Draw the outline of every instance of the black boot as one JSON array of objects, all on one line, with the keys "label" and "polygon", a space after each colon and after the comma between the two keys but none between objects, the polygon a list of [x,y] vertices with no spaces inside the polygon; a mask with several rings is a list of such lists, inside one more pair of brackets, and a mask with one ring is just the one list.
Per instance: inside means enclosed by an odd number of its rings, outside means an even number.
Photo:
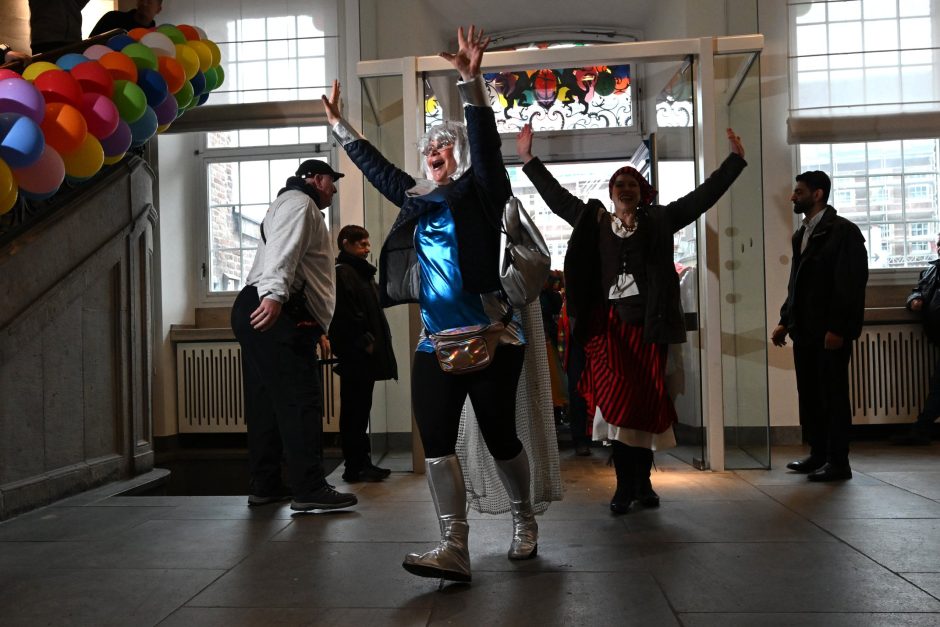
[{"label": "black boot", "polygon": [[617,481],[617,487],[610,503],[610,510],[616,514],[624,514],[628,512],[631,505],[636,497],[634,480],[632,474],[634,463],[633,459],[636,449],[615,440],[612,444],[612,453],[611,457],[615,470]]},{"label": "black boot", "polygon": [[658,507],[660,504],[660,499],[657,493],[653,490],[650,479],[653,460],[653,451],[648,448],[634,448],[636,498],[641,506],[646,507]]}]

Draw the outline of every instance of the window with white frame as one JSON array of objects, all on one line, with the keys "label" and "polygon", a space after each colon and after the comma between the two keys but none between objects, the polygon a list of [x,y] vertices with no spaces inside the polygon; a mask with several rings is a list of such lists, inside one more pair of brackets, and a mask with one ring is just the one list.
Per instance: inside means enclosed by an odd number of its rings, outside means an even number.
[{"label": "window with white frame", "polygon": [[222,86],[213,92],[207,105],[253,103],[295,100],[318,100],[338,74],[340,49],[338,0],[306,0],[302,2],[259,3],[248,0],[175,0],[165,4],[158,20],[165,22],[194,24],[204,28],[208,38],[218,44],[222,57],[221,64],[225,78]]},{"label": "window with white frame", "polygon": [[[791,133],[800,116],[826,115],[838,117],[861,114],[902,115],[912,106],[940,111],[940,82],[934,68],[938,50],[935,32],[940,28],[936,0],[789,0],[790,36]],[[830,201],[841,214],[860,226],[867,240],[870,267],[917,267],[934,258],[930,247],[940,224],[940,165],[940,140],[933,136],[935,128],[924,129],[923,139],[879,141],[878,129],[872,128],[871,142],[799,144],[798,171],[821,169],[831,175],[833,186]]]},{"label": "window with white frame", "polygon": [[800,171],[821,170],[830,174],[833,186],[830,201],[841,215],[850,219],[860,227],[867,240],[871,267],[901,267],[920,266],[934,258],[929,248],[940,223],[938,190],[940,186],[940,139],[926,139],[846,144],[802,144],[799,151]]},{"label": "window with white frame", "polygon": [[209,294],[237,292],[243,287],[262,237],[261,224],[269,206],[289,177],[293,175],[301,162],[309,158],[320,158],[329,162],[329,156],[321,153],[319,143],[278,145],[273,142],[292,136],[326,142],[326,127],[287,128],[207,133],[207,149],[203,154],[206,179],[207,231],[208,239],[207,290]]}]

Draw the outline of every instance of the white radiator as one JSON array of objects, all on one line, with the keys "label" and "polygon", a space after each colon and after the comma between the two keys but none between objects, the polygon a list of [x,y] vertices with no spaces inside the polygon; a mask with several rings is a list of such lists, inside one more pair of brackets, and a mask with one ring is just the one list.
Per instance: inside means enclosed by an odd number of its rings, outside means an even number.
[{"label": "white radiator", "polygon": [[919,324],[868,326],[855,344],[850,369],[850,385],[854,424],[876,424],[909,422],[914,420],[919,412],[928,391],[928,381],[938,357],[940,350],[928,341]]},{"label": "white radiator", "polygon": [[[179,433],[226,433],[246,431],[241,364],[240,345],[236,342],[187,342],[177,344],[177,360],[178,423]],[[324,394],[324,431],[338,432],[339,401],[338,382],[333,373],[333,366],[329,364],[321,369]]]}]

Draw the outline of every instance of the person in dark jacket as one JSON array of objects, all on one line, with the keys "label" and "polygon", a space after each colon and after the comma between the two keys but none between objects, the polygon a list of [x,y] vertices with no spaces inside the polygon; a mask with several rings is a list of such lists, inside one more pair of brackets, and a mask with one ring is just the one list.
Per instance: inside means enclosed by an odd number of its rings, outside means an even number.
[{"label": "person in dark jacket", "polygon": [[856,225],[841,216],[827,203],[831,188],[830,177],[821,171],[807,171],[797,176],[792,198],[794,213],[804,215],[803,224],[792,237],[792,258],[787,297],[781,309],[779,325],[772,332],[771,339],[775,346],[784,346],[788,333],[793,342],[794,363],[798,389],[800,422],[804,439],[810,446],[810,456],[788,463],[787,468],[808,475],[809,481],[834,481],[850,479],[852,475],[849,463],[849,432],[852,420],[849,392],[848,367],[852,350],[852,341],[859,337],[863,325],[865,296],[868,273],[868,258],[863,235]]},{"label": "person in dark jacket", "polygon": [[367,261],[371,248],[368,230],[358,225],[346,225],[338,232],[337,241],[340,252],[336,260],[336,304],[329,334],[332,351],[340,360],[335,370],[340,376],[340,414],[339,423],[342,449],[345,462],[344,480],[350,483],[362,481],[373,482],[381,481],[390,475],[390,470],[375,466],[372,461],[370,442],[367,434],[375,382],[379,380],[397,379],[397,366],[391,343],[390,329],[378,298],[378,287],[374,279],[376,268]]},{"label": "person in dark jacket", "polygon": [[122,29],[126,31],[130,31],[136,28],[152,28],[156,26],[155,17],[162,11],[163,0],[137,0],[137,8],[127,11],[111,11],[104,14],[99,20],[89,35],[94,36],[116,29]]},{"label": "person in dark jacket", "polygon": [[593,439],[610,441],[618,485],[609,506],[616,515],[628,512],[634,500],[646,508],[660,505],[650,479],[654,451],[676,446],[672,427],[678,418],[665,386],[665,369],[668,344],[685,342],[686,336],[677,275],[673,258],[673,234],[693,221],[716,203],[746,166],[741,139],[728,128],[731,152],[716,172],[691,193],[664,207],[652,204],[656,192],[639,172],[631,167],[618,168],[609,181],[609,194],[615,212],[610,213],[600,200],[581,201],[561,186],[540,160],[532,155],[532,128],[527,124],[517,136],[517,152],[524,164],[523,170],[551,210],[574,227],[568,246],[564,266],[568,313],[574,338],[584,346],[586,362],[577,386],[587,405],[587,416],[593,418]]},{"label": "person in dark jacket", "polygon": [[34,0],[29,0],[30,16],[30,45],[33,56],[64,47],[82,41],[82,10],[90,0]]},{"label": "person in dark jacket", "polygon": [[[441,529],[441,542],[427,553],[406,555],[402,566],[414,575],[463,582],[471,581],[468,536],[466,483],[456,450],[462,408],[469,395],[483,437],[511,502],[513,536],[508,555],[510,559],[527,559],[537,555],[537,527],[532,504],[528,455],[516,433],[515,415],[516,391],[525,356],[525,339],[518,313],[513,311],[501,289],[498,266],[500,213],[511,192],[501,155],[499,134],[480,70],[481,59],[490,40],[472,26],[467,34],[459,28],[457,54],[441,53],[458,71],[462,80],[457,86],[465,103],[466,126],[450,121],[432,127],[419,145],[429,180],[418,180],[393,165],[341,117],[338,82],[334,82],[331,96],[322,100],[335,138],[364,175],[382,194],[401,209],[383,245],[380,257],[380,289],[383,305],[418,302],[424,328],[412,365],[412,405],[425,453],[426,474]],[[497,345],[487,368],[466,374],[447,372],[438,360],[430,334],[466,327],[489,327]]]},{"label": "person in dark jacket", "polygon": [[[921,272],[917,286],[913,289],[906,302],[907,308],[921,316],[925,335],[934,345],[940,345],[940,288],[940,258],[933,261]],[[930,445],[932,424],[940,417],[940,360],[935,365],[929,383],[928,394],[920,414],[907,432],[890,437],[892,444],[905,445]],[[938,234],[937,251],[940,256],[940,234]]]}]

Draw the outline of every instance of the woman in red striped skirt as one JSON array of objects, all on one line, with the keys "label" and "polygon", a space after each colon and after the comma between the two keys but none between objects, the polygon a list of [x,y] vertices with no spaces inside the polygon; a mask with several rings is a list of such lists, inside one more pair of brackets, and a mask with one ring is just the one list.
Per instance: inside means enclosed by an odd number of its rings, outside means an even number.
[{"label": "woman in red striped skirt", "polygon": [[594,198],[584,202],[561,186],[538,158],[532,157],[532,126],[526,125],[517,137],[517,151],[524,163],[523,170],[551,210],[574,227],[565,258],[565,285],[573,335],[585,346],[587,363],[577,388],[587,401],[588,416],[594,416],[594,439],[611,441],[618,486],[609,506],[614,513],[626,513],[634,500],[647,507],[659,506],[659,498],[649,481],[654,452],[676,445],[672,427],[677,415],[664,385],[667,345],[685,342],[686,336],[677,275],[673,258],[673,234],[692,222],[718,201],[745,167],[743,145],[731,128],[727,130],[731,153],[700,187],[666,206],[652,205],[656,192],[634,167],[619,168],[609,180],[609,193],[614,212],[609,212],[603,202]]}]

